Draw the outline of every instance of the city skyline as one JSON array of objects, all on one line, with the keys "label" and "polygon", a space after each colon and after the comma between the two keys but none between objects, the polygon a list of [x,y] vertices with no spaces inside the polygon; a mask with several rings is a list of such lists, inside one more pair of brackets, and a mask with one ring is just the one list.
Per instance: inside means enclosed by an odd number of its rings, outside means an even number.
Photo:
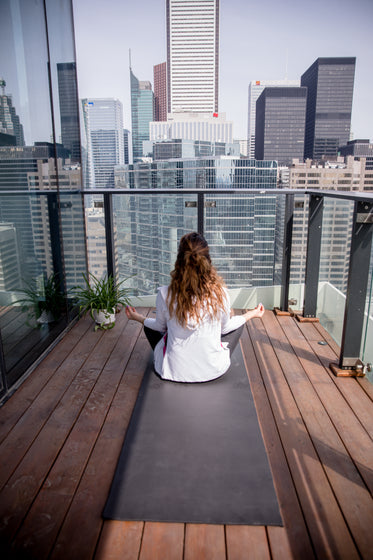
[{"label": "city skyline", "polygon": [[[373,88],[368,45],[370,13],[373,17],[373,3],[368,0],[357,0],[352,7],[347,1],[315,0],[312,11],[304,3],[304,10],[299,10],[299,2],[289,0],[277,11],[275,0],[263,0],[260,5],[242,0],[220,0],[220,75],[219,110],[226,113],[228,120],[234,120],[234,138],[247,138],[248,89],[249,83],[254,80],[299,79],[305,70],[319,57],[357,56],[351,132],[354,138],[373,138],[373,114],[371,107],[370,93]],[[107,0],[104,11],[98,8],[94,0],[73,0],[75,23],[79,91],[79,97],[90,95],[95,97],[110,96],[121,99],[123,103],[125,127],[130,128],[129,50],[131,49],[132,68],[140,80],[149,80],[153,83],[153,66],[166,61],[166,12],[164,0],[145,0],[132,6],[128,1]],[[270,17],[276,8],[276,17]],[[253,58],[250,52],[258,53]]]}]

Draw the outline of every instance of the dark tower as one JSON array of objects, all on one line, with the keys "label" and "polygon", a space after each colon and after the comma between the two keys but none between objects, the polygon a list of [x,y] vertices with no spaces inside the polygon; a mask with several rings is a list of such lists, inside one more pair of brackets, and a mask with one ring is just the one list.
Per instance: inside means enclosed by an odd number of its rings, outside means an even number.
[{"label": "dark tower", "polygon": [[62,143],[66,149],[70,152],[72,161],[80,162],[81,158],[80,145],[79,120],[79,113],[77,89],[76,64],[74,61],[69,63],[58,63],[57,67],[61,125],[61,133]]},{"label": "dark tower", "polygon": [[346,144],[350,137],[351,115],[356,57],[346,58],[318,58],[301,77],[301,85],[308,88],[307,102],[306,125],[304,157],[319,160],[324,156],[329,157],[337,156],[338,147]]},{"label": "dark tower", "polygon": [[305,126],[307,87],[266,87],[257,100],[256,107],[255,150],[255,158],[259,160],[276,160],[281,165],[289,165],[294,157],[303,160]]}]

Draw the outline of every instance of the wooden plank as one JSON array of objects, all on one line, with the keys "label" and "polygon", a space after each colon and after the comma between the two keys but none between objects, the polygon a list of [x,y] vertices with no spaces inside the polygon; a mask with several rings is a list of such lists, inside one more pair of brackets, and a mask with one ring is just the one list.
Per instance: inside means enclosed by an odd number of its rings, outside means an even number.
[{"label": "wooden plank", "polygon": [[[50,557],[54,559],[78,558],[82,560],[92,558],[103,524],[102,513],[110,488],[126,431],[138,393],[144,372],[151,352],[142,330],[138,341],[131,352],[131,337],[127,337],[127,328],[121,338],[122,352],[115,355],[120,364],[112,362],[113,370],[120,368],[125,370],[116,393],[109,410],[105,423],[90,457],[65,519]],[[140,324],[129,321],[128,328],[140,330]],[[82,531],[85,536],[84,541],[80,538]]]},{"label": "wooden plank", "polygon": [[[6,524],[0,524],[0,533],[6,532],[7,538],[11,539],[18,528],[41,486],[61,449],[84,406],[105,363],[117,340],[117,334],[113,335],[114,331],[110,331],[102,340],[101,344],[95,348],[84,365],[77,374],[71,385],[35,440],[22,461],[12,476],[0,495],[0,518],[7,518]],[[71,455],[73,461],[77,458],[78,454],[73,448]],[[60,476],[62,483],[66,483],[66,476],[63,472]],[[35,510],[40,497],[40,493],[33,506]],[[30,514],[26,522],[26,528],[29,522]],[[34,531],[37,535],[37,527]]]},{"label": "wooden plank", "polygon": [[148,522],[145,525],[139,560],[183,560],[184,536],[184,524],[180,523],[170,523]]},{"label": "wooden plank", "polygon": [[[284,522],[292,553],[288,558],[313,558],[314,556],[308,532],[289,467],[271,408],[269,400],[259,368],[252,343],[246,328],[241,336],[242,348],[255,405],[273,476],[275,488],[279,502],[281,514]],[[257,323],[256,319],[253,324]]]},{"label": "wooden plank", "polygon": [[[358,418],[363,427],[370,437],[373,440],[373,405],[369,396],[357,382],[355,378],[350,378],[340,379],[333,376],[332,379],[340,392],[357,418]],[[327,346],[320,346],[317,342],[309,341],[311,347],[326,370],[329,371],[329,365],[333,358],[334,352]]]},{"label": "wooden plank", "polygon": [[[326,330],[321,324],[317,324],[319,325],[315,325],[318,330],[320,334],[332,349],[335,353],[337,360],[335,361],[339,362],[340,352],[340,347]],[[366,378],[357,378],[357,382],[363,389],[367,394],[373,402],[373,383]]]},{"label": "wooden plank", "polygon": [[44,359],[38,366],[36,370],[26,379],[9,400],[6,401],[0,409],[0,444],[5,438],[20,418],[23,415],[52,376],[57,368],[60,367],[87,331],[91,323],[90,321],[82,319],[68,332],[58,344]]},{"label": "wooden plank", "polygon": [[[254,323],[249,321],[248,326],[276,420],[277,425],[287,456],[288,461],[310,534],[317,557],[336,558],[358,558],[357,552],[324,471],[309,436],[293,396],[285,379],[284,374],[264,327],[260,321]],[[287,355],[286,374],[291,367],[293,378],[300,380],[306,376],[299,363],[295,364],[294,355]],[[269,312],[264,315],[263,322],[267,315],[273,315]],[[279,343],[275,340],[276,349]]]},{"label": "wooden plank", "polygon": [[[285,371],[285,375],[317,452],[323,464],[324,468],[347,523],[362,555],[368,554],[373,548],[373,540],[370,535],[369,527],[373,525],[373,512],[371,496],[365,487],[357,470],[350,456],[346,450],[334,425],[331,421],[315,389],[305,374],[303,381],[299,380],[299,376],[294,374],[297,366],[298,357],[305,371],[318,369],[323,370],[319,363],[317,356],[313,354],[313,360],[307,341],[292,341],[296,355],[292,355],[292,347],[285,335],[280,326],[286,324],[289,328],[288,319],[282,318],[278,320],[273,316],[268,315],[264,321],[267,332],[270,338],[276,341],[276,354]],[[307,348],[306,360],[302,360],[304,346]],[[334,404],[328,402],[329,409],[332,410]],[[325,394],[325,387],[323,383],[321,392]],[[345,409],[349,407],[344,403]]]},{"label": "wooden plank", "polygon": [[[127,324],[127,318],[122,316],[123,321],[116,321],[116,328],[106,332],[102,339],[99,347],[91,355],[84,368],[86,375],[96,370],[97,381],[91,391],[74,425],[62,447],[43,485],[33,503],[17,535],[17,543],[18,547],[39,558],[47,557],[53,545],[85,468],[89,457],[104,423],[109,408],[123,374],[124,368],[118,367],[123,351],[122,334],[123,326]],[[46,518],[49,524],[44,524],[42,540],[38,536],[38,529]],[[116,367],[111,367],[114,360]],[[131,350],[129,348],[127,360]]]},{"label": "wooden plank", "polygon": [[223,525],[187,524],[185,534],[185,541],[184,560],[208,559],[209,560],[226,560],[226,556],[225,533]]},{"label": "wooden plank", "polygon": [[[267,527],[268,539],[273,560],[287,560],[292,558],[295,560],[298,558],[293,552],[293,548],[290,543],[288,536],[288,531],[283,527]],[[310,551],[305,555],[301,555],[303,560],[314,558],[314,553]]]},{"label": "wooden plank", "polygon": [[38,397],[29,407],[0,446],[0,453],[2,457],[2,463],[0,473],[0,489],[2,488],[24,456],[32,443],[50,416],[72,382],[77,372],[83,365],[101,339],[102,333],[89,332],[84,338],[80,340],[74,351],[61,365],[39,393]]},{"label": "wooden plank", "polygon": [[358,385],[359,384],[369,397],[372,402],[373,402],[373,383],[371,382],[366,378],[358,378],[357,381]]},{"label": "wooden plank", "polygon": [[371,493],[373,492],[373,473],[371,469],[373,462],[373,452],[371,439],[341,394],[336,383],[343,383],[344,379],[337,380],[324,369],[306,340],[293,342],[294,325],[287,321],[287,318],[281,318],[280,324],[298,357],[314,389],[336,428],[340,437],[359,470],[360,474]]},{"label": "wooden plank", "polygon": [[332,349],[335,353],[335,354],[339,359],[340,351],[340,347],[339,345],[328,332],[320,323],[318,324],[314,324],[316,329],[320,335],[321,339],[324,339]]},{"label": "wooden plank", "polygon": [[102,532],[97,550],[94,556],[95,560],[134,560],[138,558],[142,538],[144,522],[117,521],[111,520],[104,523]]},{"label": "wooden plank", "polygon": [[271,558],[265,527],[245,526],[231,526],[226,526],[227,556],[227,560],[241,560],[245,559],[252,560],[270,560]]},{"label": "wooden plank", "polygon": [[[337,363],[339,361],[340,353],[340,347],[326,330],[321,324],[315,325],[315,326],[323,338],[328,344],[335,354]],[[357,378],[357,382],[363,389],[367,394],[373,402],[373,383],[366,378]]]}]

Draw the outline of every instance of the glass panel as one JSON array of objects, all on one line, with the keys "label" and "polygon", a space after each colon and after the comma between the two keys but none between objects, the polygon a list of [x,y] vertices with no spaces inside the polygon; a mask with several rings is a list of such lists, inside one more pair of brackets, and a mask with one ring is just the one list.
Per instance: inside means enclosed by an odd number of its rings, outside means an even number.
[{"label": "glass panel", "polygon": [[303,194],[295,194],[294,199],[293,229],[292,238],[290,273],[289,302],[289,307],[294,310],[303,312],[304,296],[304,287],[306,263],[309,204],[308,196]]},{"label": "glass panel", "polygon": [[[105,220],[103,196],[99,195],[89,196],[91,195],[84,195],[85,207],[86,234],[87,244],[88,268],[91,274],[100,279],[107,274],[106,244],[105,227]],[[78,285],[82,280],[81,276]]]},{"label": "glass panel", "polygon": [[169,284],[170,274],[175,262],[179,240],[185,233],[197,230],[197,209],[195,205],[196,196],[179,193],[174,195],[135,195],[125,196],[113,195],[114,221],[114,228],[116,239],[116,260],[120,279],[132,276],[129,284],[133,289],[135,295],[141,295],[155,294],[159,286]]},{"label": "glass panel", "polygon": [[[82,197],[80,193],[71,194],[60,191],[60,204],[61,230],[64,253],[64,268],[66,287],[67,291],[81,282],[83,273],[87,272],[86,249],[86,237]],[[67,172],[71,172],[68,168]],[[78,173],[80,177],[80,169]]]},{"label": "glass panel", "polygon": [[[60,333],[66,327],[65,303],[58,284],[53,281],[53,258],[49,232],[50,228],[48,195],[34,192],[28,196],[13,195],[12,203],[17,204],[18,199],[26,200],[29,204],[30,218],[28,225],[32,234],[35,250],[34,255],[35,273],[33,277],[22,277],[22,252],[20,248],[21,239],[14,224],[2,222],[0,226],[0,310],[0,325],[8,387],[10,387]],[[11,198],[0,194],[0,207],[4,207],[3,198]]]},{"label": "glass panel", "polygon": [[326,197],[324,201],[323,222],[320,263],[319,290],[317,313],[321,323],[332,336],[340,346],[341,343],[345,306],[348,277],[352,223],[354,205],[352,201],[330,198]]},{"label": "glass panel", "polygon": [[[212,259],[218,271],[224,279],[228,288],[235,290],[235,306],[245,307],[243,303],[250,294],[251,307],[261,302],[268,307],[279,306],[280,290],[264,289],[266,287],[271,287],[280,282],[278,278],[278,268],[276,264],[280,260],[281,266],[283,221],[282,202],[284,197],[274,195],[226,194],[217,193],[213,195],[205,195],[205,236],[210,246]],[[258,301],[253,303],[253,295],[254,291]]]},{"label": "glass panel", "polygon": [[370,364],[369,367],[370,371],[365,372],[369,381],[373,383],[373,308],[373,245],[372,248],[370,263],[370,275],[368,283],[367,292],[365,312],[365,323],[363,332],[361,354],[361,359],[364,364]]},{"label": "glass panel", "polygon": [[[55,338],[67,324],[66,301],[61,302],[60,292],[75,283],[76,273],[72,266],[85,267],[84,228],[81,195],[67,195],[59,199],[58,191],[76,191],[81,185],[80,147],[71,2],[63,0],[5,0],[0,3],[0,67],[2,72],[0,86],[0,270],[0,326],[9,386],[15,382]],[[39,320],[39,311],[45,307],[53,275],[57,275],[60,288],[55,295],[59,310],[48,324]],[[38,313],[29,313],[33,308],[30,301],[23,312],[22,303],[14,303],[32,294],[24,292],[33,289]],[[66,265],[67,279],[64,274]]]}]

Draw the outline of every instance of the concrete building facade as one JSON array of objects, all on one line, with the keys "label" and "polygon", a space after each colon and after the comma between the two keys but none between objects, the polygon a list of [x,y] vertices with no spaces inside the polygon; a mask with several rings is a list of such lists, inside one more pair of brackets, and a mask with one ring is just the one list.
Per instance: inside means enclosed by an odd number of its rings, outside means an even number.
[{"label": "concrete building facade", "polygon": [[219,0],[166,0],[167,38],[168,106],[168,113],[182,112],[213,113],[218,111],[219,50]]}]

